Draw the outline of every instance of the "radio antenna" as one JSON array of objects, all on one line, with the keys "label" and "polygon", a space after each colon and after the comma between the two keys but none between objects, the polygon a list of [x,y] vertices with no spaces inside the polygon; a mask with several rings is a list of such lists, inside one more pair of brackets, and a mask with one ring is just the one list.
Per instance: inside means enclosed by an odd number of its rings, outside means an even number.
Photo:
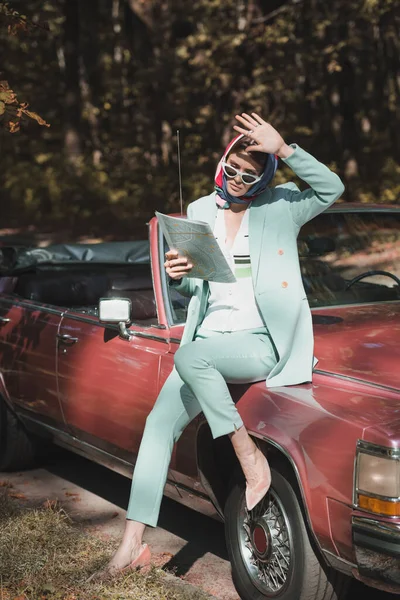
[{"label": "radio antenna", "polygon": [[183,215],[183,205],[182,186],[181,165],[180,141],[180,134],[179,130],[176,131],[177,141],[177,147],[178,165],[179,181],[180,203],[181,214]]}]

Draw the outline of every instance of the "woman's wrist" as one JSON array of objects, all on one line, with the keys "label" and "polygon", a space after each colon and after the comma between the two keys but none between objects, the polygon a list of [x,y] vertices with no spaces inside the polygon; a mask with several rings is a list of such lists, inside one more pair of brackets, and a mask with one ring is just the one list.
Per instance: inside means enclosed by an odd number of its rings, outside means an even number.
[{"label": "woman's wrist", "polygon": [[284,159],[288,158],[294,152],[294,148],[285,143],[283,143],[276,153],[279,158]]}]

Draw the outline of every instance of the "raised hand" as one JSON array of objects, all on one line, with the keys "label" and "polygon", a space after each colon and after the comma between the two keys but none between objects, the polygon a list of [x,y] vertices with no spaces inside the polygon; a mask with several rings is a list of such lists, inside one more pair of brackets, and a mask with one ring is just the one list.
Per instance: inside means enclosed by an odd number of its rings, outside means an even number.
[{"label": "raised hand", "polygon": [[170,249],[165,255],[166,260],[164,264],[167,273],[172,279],[177,280],[181,279],[193,268],[192,264],[188,263],[188,259],[185,257],[179,257],[178,251],[174,249]]},{"label": "raised hand", "polygon": [[234,125],[234,129],[239,133],[243,134],[255,143],[248,147],[246,151],[258,151],[277,155],[281,158],[287,158],[295,150],[286,144],[282,137],[277,130],[264,120],[256,113],[252,113],[251,116],[243,112],[242,115],[234,115],[242,126]]}]

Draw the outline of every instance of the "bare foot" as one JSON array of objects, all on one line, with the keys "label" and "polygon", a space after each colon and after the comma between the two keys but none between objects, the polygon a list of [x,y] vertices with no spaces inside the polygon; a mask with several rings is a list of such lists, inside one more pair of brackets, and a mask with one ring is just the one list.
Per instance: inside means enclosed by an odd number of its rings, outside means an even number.
[{"label": "bare foot", "polygon": [[268,462],[263,453],[259,450],[257,450],[257,455],[255,458],[255,462],[251,469],[249,469],[249,479],[246,474],[246,504],[249,511],[253,509],[264,497],[268,490],[271,484],[271,474]]},{"label": "bare foot", "polygon": [[249,488],[254,488],[262,482],[266,485],[270,483],[271,479],[271,476],[268,462],[265,456],[258,447],[254,447],[254,453],[247,455],[243,467],[246,482]]},{"label": "bare foot", "polygon": [[[141,544],[133,539],[127,541],[123,540],[116,552],[107,565],[94,573],[87,579],[87,583],[94,581],[100,581],[107,579],[116,575],[131,565],[135,568],[139,568],[145,565],[137,564],[138,565],[133,564],[144,551],[144,548],[148,546]],[[145,555],[150,555],[149,550]]]},{"label": "bare foot", "polygon": [[264,497],[268,490],[271,482],[271,475],[267,459],[248,434],[247,429],[243,426],[230,434],[230,439],[246,480],[246,504],[249,511]]}]

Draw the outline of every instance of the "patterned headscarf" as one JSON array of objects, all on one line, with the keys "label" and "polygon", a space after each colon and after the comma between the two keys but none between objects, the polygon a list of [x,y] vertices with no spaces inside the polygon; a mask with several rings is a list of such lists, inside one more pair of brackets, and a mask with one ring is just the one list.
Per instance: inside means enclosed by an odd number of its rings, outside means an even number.
[{"label": "patterned headscarf", "polygon": [[233,196],[227,192],[226,181],[226,176],[223,171],[222,164],[226,160],[234,145],[244,138],[245,136],[242,134],[232,140],[227,147],[217,167],[215,177],[215,189],[217,192],[216,200],[218,205],[224,208],[229,208],[230,203],[247,204],[264,191],[272,180],[276,171],[278,162],[277,157],[273,154],[269,154],[263,171],[261,180],[249,188],[249,189],[243,196],[239,197]]}]

